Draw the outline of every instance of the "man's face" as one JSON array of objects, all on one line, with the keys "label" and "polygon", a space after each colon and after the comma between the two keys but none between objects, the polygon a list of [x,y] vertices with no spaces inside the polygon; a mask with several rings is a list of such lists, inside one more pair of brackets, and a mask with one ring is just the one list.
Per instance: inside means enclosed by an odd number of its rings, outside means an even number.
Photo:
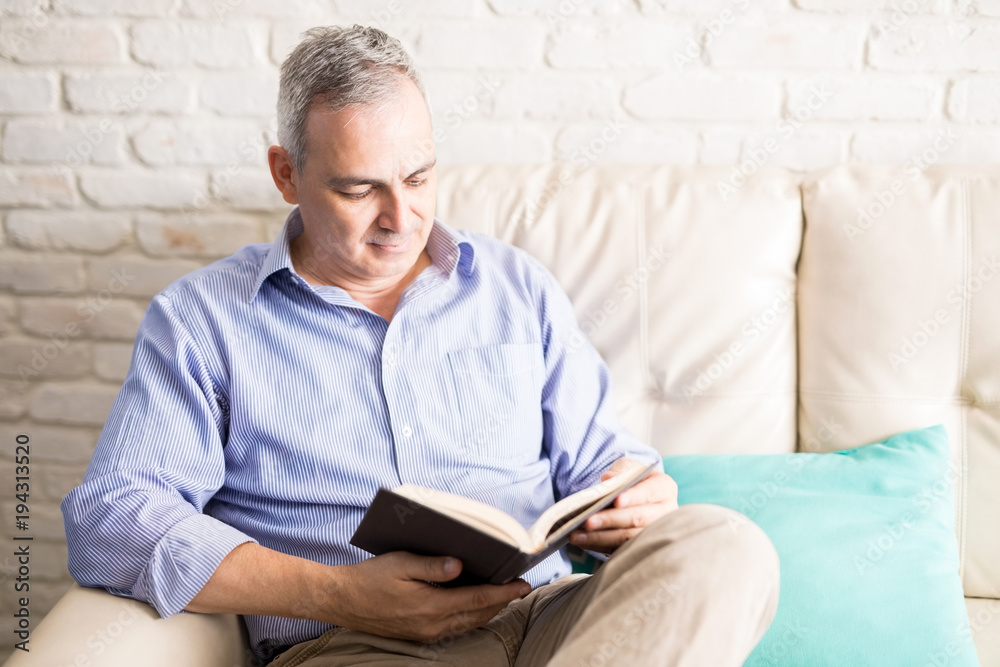
[{"label": "man's face", "polygon": [[352,107],[333,114],[316,104],[309,112],[306,123],[307,154],[302,173],[293,176],[295,194],[305,226],[303,255],[308,266],[317,268],[323,276],[348,285],[378,284],[396,277],[402,278],[414,265],[425,246],[434,219],[436,186],[431,120],[424,101],[415,85],[408,79],[400,79],[398,97],[380,110],[373,106]]}]

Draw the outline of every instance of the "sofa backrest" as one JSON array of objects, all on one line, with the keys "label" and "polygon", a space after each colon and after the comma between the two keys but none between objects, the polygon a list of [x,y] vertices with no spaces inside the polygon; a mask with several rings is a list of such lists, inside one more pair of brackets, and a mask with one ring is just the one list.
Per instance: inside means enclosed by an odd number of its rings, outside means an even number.
[{"label": "sofa backrest", "polygon": [[951,438],[957,527],[965,592],[972,597],[1000,597],[1000,262],[1000,169],[941,167],[922,172],[913,164],[902,167],[844,167],[807,175],[802,184],[805,231],[799,271],[799,432],[815,429],[821,419],[833,420],[842,428],[834,443],[836,449],[879,440],[892,433],[943,422]]},{"label": "sofa backrest", "polygon": [[582,328],[611,367],[619,413],[625,425],[664,454],[821,452],[863,445],[912,428],[944,422],[953,444],[956,523],[966,595],[1000,598],[1000,280],[995,256],[1000,254],[1000,170],[981,168],[845,167],[802,175],[772,169],[746,175],[731,168],[551,164],[439,166],[437,216],[447,224],[491,234],[529,251],[549,267],[573,301]]}]

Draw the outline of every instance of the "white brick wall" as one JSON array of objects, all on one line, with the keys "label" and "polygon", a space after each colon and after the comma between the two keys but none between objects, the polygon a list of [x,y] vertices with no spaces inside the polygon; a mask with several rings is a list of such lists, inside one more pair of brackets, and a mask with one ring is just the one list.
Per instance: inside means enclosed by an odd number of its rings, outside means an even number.
[{"label": "white brick wall", "polygon": [[[302,30],[314,24],[376,24],[402,39],[425,75],[436,125],[444,131],[437,149],[440,163],[568,160],[614,122],[621,132],[597,156],[598,161],[727,165],[745,158],[785,122],[801,123],[770,158],[770,164],[809,170],[847,161],[903,164],[948,127],[956,137],[943,162],[996,162],[1000,157],[1000,4],[995,0],[235,0],[0,0],[0,401],[0,436],[8,452],[17,432],[30,433],[36,454],[31,497],[40,556],[33,569],[32,614],[40,618],[68,585],[58,503],[82,475],[108,409],[128,367],[133,336],[150,298],[173,279],[245,244],[270,239],[287,209],[266,171],[266,147],[272,139],[278,68]],[[2,459],[0,489],[9,489],[13,467]],[[3,609],[11,605],[11,586],[0,587]],[[8,613],[0,630],[10,637]]]}]

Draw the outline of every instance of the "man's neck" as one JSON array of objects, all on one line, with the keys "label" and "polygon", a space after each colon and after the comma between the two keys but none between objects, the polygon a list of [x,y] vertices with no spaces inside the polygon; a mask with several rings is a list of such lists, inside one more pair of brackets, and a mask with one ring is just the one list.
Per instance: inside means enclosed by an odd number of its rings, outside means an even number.
[{"label": "man's neck", "polygon": [[305,255],[308,251],[304,250],[303,236],[292,239],[289,250],[292,262],[296,272],[310,285],[329,285],[342,288],[354,299],[382,317],[388,322],[391,321],[400,297],[405,289],[432,261],[425,247],[421,252],[413,266],[400,278],[390,279],[367,283],[328,273],[329,267],[305,260]]}]

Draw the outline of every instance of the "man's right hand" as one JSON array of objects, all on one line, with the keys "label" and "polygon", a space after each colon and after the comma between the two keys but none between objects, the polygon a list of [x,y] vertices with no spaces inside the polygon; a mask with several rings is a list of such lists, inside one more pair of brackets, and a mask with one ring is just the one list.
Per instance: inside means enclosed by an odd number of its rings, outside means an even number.
[{"label": "man's right hand", "polygon": [[491,619],[511,601],[529,594],[531,586],[521,578],[503,585],[488,584],[451,588],[439,588],[425,582],[449,582],[461,573],[461,562],[455,558],[419,556],[408,552],[396,551],[371,558],[355,565],[339,566],[335,585],[319,594],[325,599],[317,600],[321,607],[329,611],[329,618],[324,620],[333,624],[382,636],[427,642],[458,634],[481,626]]}]

